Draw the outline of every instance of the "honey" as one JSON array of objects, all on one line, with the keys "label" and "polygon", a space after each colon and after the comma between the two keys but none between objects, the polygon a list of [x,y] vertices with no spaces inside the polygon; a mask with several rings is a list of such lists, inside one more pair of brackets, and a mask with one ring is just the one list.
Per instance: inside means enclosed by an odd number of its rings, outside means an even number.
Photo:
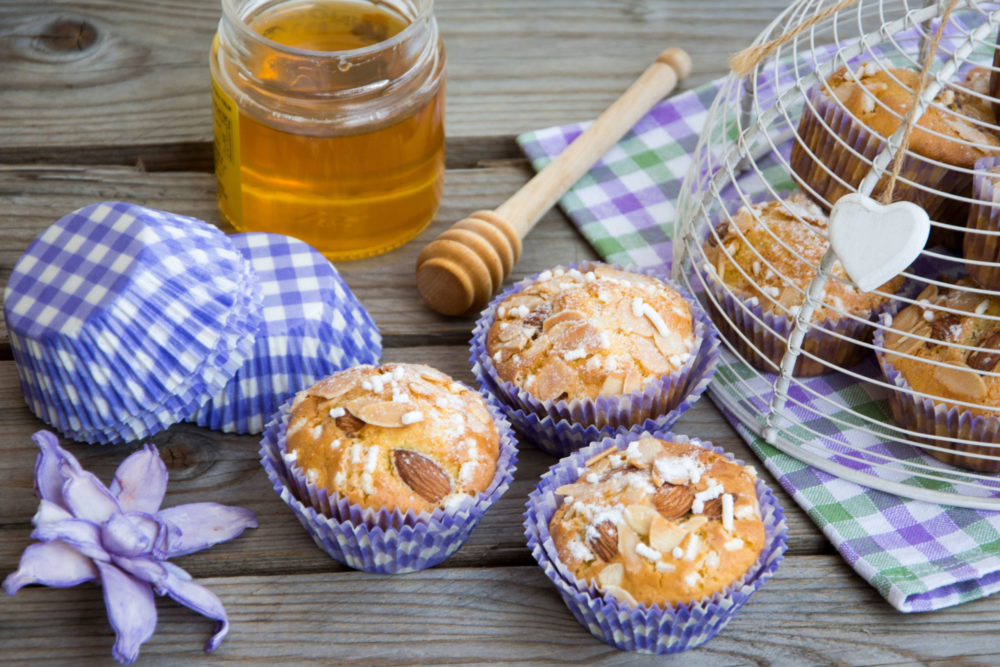
[{"label": "honey", "polygon": [[432,219],[441,199],[444,165],[444,54],[428,0],[392,3],[363,0],[296,0],[285,2],[223,2],[224,15],[212,51],[216,162],[220,209],[228,222],[238,230],[282,233],[305,241],[332,259],[351,259],[385,252],[410,240]]}]

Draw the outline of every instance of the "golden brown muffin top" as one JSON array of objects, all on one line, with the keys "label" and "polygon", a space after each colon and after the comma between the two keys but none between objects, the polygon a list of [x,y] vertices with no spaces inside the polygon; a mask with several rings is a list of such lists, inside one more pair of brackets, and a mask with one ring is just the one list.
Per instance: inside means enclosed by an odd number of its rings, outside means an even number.
[{"label": "golden brown muffin top", "polygon": [[[978,67],[968,73],[966,82],[943,89],[935,99],[938,105],[929,106],[909,138],[909,149],[916,153],[948,164],[972,168],[976,159],[998,153],[1000,139],[980,123],[994,124],[993,115],[988,100],[988,71]],[[883,138],[891,136],[913,104],[913,94],[920,76],[917,72],[902,68],[881,69],[872,63],[865,63],[854,69],[842,67],[828,78],[827,83],[835,96],[850,113]],[[984,95],[986,99],[970,94],[968,90]]]},{"label": "golden brown muffin top", "polygon": [[[827,217],[818,206],[800,192],[785,199],[770,201],[739,209],[729,222],[724,223],[708,236],[704,248],[708,263],[725,284],[740,296],[747,299],[756,298],[765,311],[794,316],[804,299],[804,295],[829,244],[827,237]],[[848,313],[866,318],[888,299],[875,293],[859,291],[851,284],[839,261],[834,264],[825,288],[823,305],[814,309],[812,321],[836,320]],[[892,294],[902,286],[903,276],[898,276],[879,287],[879,291]]]},{"label": "golden brown muffin top", "polygon": [[[1000,361],[1000,321],[987,318],[1000,316],[1000,299],[967,291],[976,284],[968,277],[956,282],[957,288],[941,288],[930,284],[921,292],[916,303],[908,306],[895,316],[883,339],[887,359],[913,389],[941,402],[949,403],[949,399],[978,404],[981,408],[959,407],[980,415],[1000,416],[994,408],[1000,407],[1000,377],[987,376],[983,372],[997,372]],[[923,360],[942,362],[947,366],[936,366]],[[902,354],[913,355],[915,359],[898,356]],[[920,336],[929,339],[925,341],[913,336]],[[960,345],[978,349],[963,349]]]},{"label": "golden brown muffin top", "polygon": [[539,400],[590,398],[633,393],[656,378],[679,370],[695,351],[691,308],[678,292],[658,279],[596,263],[590,270],[559,269],[543,272],[538,279],[500,304],[486,340],[486,349],[501,379],[518,386]]},{"label": "golden brown muffin top", "polygon": [[757,559],[764,546],[765,533],[755,488],[756,472],[697,445],[642,437],[620,452],[613,447],[589,460],[578,481],[555,490],[564,499],[550,522],[550,531],[560,559],[579,580],[590,581],[619,600],[645,604],[686,603],[709,596],[738,580]]},{"label": "golden brown muffin top", "polygon": [[461,499],[461,495],[485,492],[494,477],[499,451],[499,435],[482,396],[431,367],[413,364],[388,364],[378,367],[363,365],[334,374],[296,395],[288,418],[286,458],[297,463],[311,483],[346,497],[352,503],[368,507],[431,512]]}]

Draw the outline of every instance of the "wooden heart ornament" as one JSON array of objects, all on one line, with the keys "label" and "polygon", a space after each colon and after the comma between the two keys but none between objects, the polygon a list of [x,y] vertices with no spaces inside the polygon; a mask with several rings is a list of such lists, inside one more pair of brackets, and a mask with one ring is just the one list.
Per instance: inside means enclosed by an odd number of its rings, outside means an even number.
[{"label": "wooden heart ornament", "polygon": [[829,220],[829,236],[832,247],[847,274],[862,291],[872,291],[904,270],[919,254],[926,242],[930,228],[929,216],[924,209],[910,202],[896,202],[886,206],[858,193],[850,193],[840,198],[833,207]]}]

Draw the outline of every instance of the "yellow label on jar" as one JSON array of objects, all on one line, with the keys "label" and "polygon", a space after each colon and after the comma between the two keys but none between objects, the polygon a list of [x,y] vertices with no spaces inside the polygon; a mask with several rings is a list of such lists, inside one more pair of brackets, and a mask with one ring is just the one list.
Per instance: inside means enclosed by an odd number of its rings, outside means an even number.
[{"label": "yellow label on jar", "polygon": [[212,98],[214,137],[214,161],[219,203],[223,214],[232,225],[239,227],[242,221],[242,200],[239,113],[236,104],[212,78]]}]

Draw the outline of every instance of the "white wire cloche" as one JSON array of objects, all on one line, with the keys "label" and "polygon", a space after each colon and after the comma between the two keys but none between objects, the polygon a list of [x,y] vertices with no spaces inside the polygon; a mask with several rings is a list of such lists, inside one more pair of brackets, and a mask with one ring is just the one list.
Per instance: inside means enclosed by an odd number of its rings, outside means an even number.
[{"label": "white wire cloche", "polygon": [[[1000,188],[992,198],[994,180],[1000,186],[1000,104],[988,91],[1000,87],[1000,56],[995,60],[1000,4],[960,1],[943,2],[797,0],[753,42],[771,47],[744,77],[731,73],[711,107],[678,203],[673,275],[703,301],[724,336],[725,360],[710,390],[717,402],[764,442],[805,463],[845,479],[904,496],[959,506],[1000,510],[1000,407],[1000,317]],[[896,257],[871,268],[884,270],[906,253],[897,278],[867,286],[851,266],[855,253]],[[917,205],[926,222],[919,224],[889,199]],[[871,202],[873,215],[848,213],[847,201]],[[917,369],[906,381],[893,364]],[[816,240],[804,243],[798,234],[806,228]],[[866,311],[853,306],[874,294]],[[885,90],[903,90],[908,97],[894,98]],[[913,350],[920,346],[935,352],[918,357]]]}]

